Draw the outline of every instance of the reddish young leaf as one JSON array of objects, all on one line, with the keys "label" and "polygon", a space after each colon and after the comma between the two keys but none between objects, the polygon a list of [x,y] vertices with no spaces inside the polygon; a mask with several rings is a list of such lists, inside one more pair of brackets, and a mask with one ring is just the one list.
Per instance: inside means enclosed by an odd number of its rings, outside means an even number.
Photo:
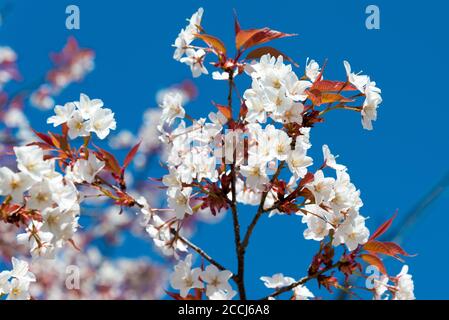
[{"label": "reddish young leaf", "polygon": [[232,114],[231,109],[227,106],[219,104],[216,103],[212,101],[212,102],[217,109],[229,120],[233,119],[232,118]]},{"label": "reddish young leaf", "polygon": [[62,131],[63,137],[65,137],[67,139],[69,129],[67,123],[63,123],[61,127],[62,127]]},{"label": "reddish young leaf", "polygon": [[241,29],[240,24],[238,20],[236,10],[234,10],[234,23],[235,35],[237,35],[240,31]]},{"label": "reddish young leaf", "polygon": [[314,83],[311,89],[315,89],[319,90],[323,92],[328,91],[332,92],[333,91],[341,92],[342,91],[353,91],[357,90],[354,86],[346,82],[342,81],[321,80],[319,81]]},{"label": "reddish young leaf", "polygon": [[49,135],[52,140],[54,146],[66,152],[70,151],[70,146],[68,142],[67,137],[62,135],[56,134],[49,132],[48,133]]},{"label": "reddish young leaf", "polygon": [[327,58],[324,62],[322,68],[321,66],[321,70],[319,74],[315,80],[315,83],[320,82],[322,79],[323,74],[326,66],[327,64]]},{"label": "reddish young leaf", "polygon": [[244,100],[243,100],[240,107],[239,113],[239,117],[240,119],[244,119],[246,116],[248,112],[248,109]]},{"label": "reddish young leaf", "polygon": [[138,143],[130,150],[125,159],[122,167],[122,171],[123,169],[124,171],[131,162],[135,156],[140,146],[142,141],[141,141]]},{"label": "reddish young leaf", "polygon": [[35,145],[39,147],[44,150],[53,150],[54,148],[53,146],[46,144],[48,143],[40,142],[33,142],[26,145],[29,146]]},{"label": "reddish young leaf", "polygon": [[167,295],[168,295],[172,298],[176,300],[199,300],[197,297],[190,294],[185,297],[181,297],[181,295],[180,294],[167,291],[165,291]]},{"label": "reddish young leaf", "polygon": [[373,233],[369,239],[370,240],[376,239],[387,231],[391,225],[397,214],[397,211],[391,218],[384,223]]},{"label": "reddish young leaf", "polygon": [[295,66],[298,67],[299,65],[291,59],[291,58],[275,48],[269,46],[266,46],[255,49],[249,53],[246,57],[247,60],[255,59],[259,59],[261,57],[266,54],[270,54],[272,56],[277,58],[277,57],[281,56],[286,60],[290,62]]},{"label": "reddish young leaf", "polygon": [[390,251],[396,255],[409,256],[413,256],[409,254],[402,248],[402,247],[397,244],[393,242],[383,242],[384,245],[388,247]]},{"label": "reddish young leaf", "polygon": [[81,252],[81,250],[78,245],[77,245],[73,239],[68,239],[70,240],[67,240],[73,247],[75,249],[80,252]]},{"label": "reddish young leaf", "polygon": [[391,251],[389,247],[382,242],[375,240],[371,240],[369,241],[363,245],[363,248],[367,251],[369,251],[375,253],[379,253],[391,256],[393,256],[396,254],[395,253]]},{"label": "reddish young leaf", "polygon": [[340,102],[351,102],[354,100],[350,99],[349,99],[340,94],[334,93],[322,93],[321,96],[321,103],[323,104],[327,103]]},{"label": "reddish young leaf", "polygon": [[33,129],[32,129],[35,134],[44,142],[49,145],[55,147],[54,143],[53,142],[51,137],[43,133],[38,132]]},{"label": "reddish young leaf", "polygon": [[303,179],[300,182],[298,186],[299,187],[297,188],[302,187],[307,184],[313,182],[314,178],[314,174],[310,172],[307,172]]},{"label": "reddish young leaf", "polygon": [[318,106],[319,106],[322,104],[321,99],[321,91],[313,89],[314,90],[310,90],[308,89],[304,91],[307,93],[309,99],[312,101],[313,105]]},{"label": "reddish young leaf", "polygon": [[217,54],[221,54],[226,55],[226,49],[224,44],[221,40],[214,36],[206,34],[195,34],[195,37],[203,40],[207,45],[211,47],[215,50]]},{"label": "reddish young leaf", "polygon": [[253,46],[262,44],[272,40],[287,37],[294,36],[297,34],[288,34],[267,28],[260,28],[262,29],[257,29],[239,30],[236,36],[236,48],[245,50]]},{"label": "reddish young leaf", "polygon": [[371,265],[373,265],[379,268],[379,272],[380,270],[383,274],[387,274],[387,273],[386,269],[383,263],[376,255],[372,254],[361,254],[360,257],[363,260],[367,263]]},{"label": "reddish young leaf", "polygon": [[118,177],[121,173],[121,168],[117,160],[114,155],[113,155],[107,151],[95,145],[94,144],[95,147],[99,152],[96,153],[98,157],[106,163],[106,168]]},{"label": "reddish young leaf", "polygon": [[61,143],[59,138],[57,134],[52,134],[54,133],[49,132],[49,136],[51,140],[53,145],[57,148],[59,149],[63,149],[61,147]]}]

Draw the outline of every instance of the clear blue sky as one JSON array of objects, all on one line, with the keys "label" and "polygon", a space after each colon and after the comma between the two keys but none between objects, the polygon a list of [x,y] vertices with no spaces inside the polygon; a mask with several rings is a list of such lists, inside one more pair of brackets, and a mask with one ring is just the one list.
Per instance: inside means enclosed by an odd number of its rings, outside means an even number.
[{"label": "clear blue sky", "polygon": [[[449,72],[447,36],[447,17],[449,5],[443,1],[408,2],[375,0],[381,11],[381,30],[365,29],[365,8],[372,2],[362,1],[147,1],[79,1],[33,1],[17,0],[12,12],[0,32],[0,44],[12,46],[19,53],[21,73],[30,81],[41,76],[50,66],[48,52],[61,48],[69,35],[74,35],[82,45],[96,50],[96,70],[81,84],[72,86],[58,99],[59,103],[76,99],[80,91],[102,99],[115,111],[119,128],[134,128],[139,125],[142,109],[154,105],[154,94],[158,89],[190,77],[189,69],[173,60],[171,44],[188,16],[200,6],[205,8],[204,25],[209,33],[218,35],[230,43],[233,35],[233,7],[237,10],[243,28],[269,26],[275,29],[300,34],[295,38],[277,40],[276,46],[304,66],[307,56],[321,61],[328,57],[327,78],[344,78],[342,61],[347,58],[356,70],[362,70],[373,78],[383,90],[383,101],[373,133],[362,130],[358,115],[343,111],[329,114],[326,124],[317,126],[312,135],[313,156],[320,157],[321,144],[327,143],[349,168],[353,181],[361,189],[364,205],[361,212],[370,218],[368,225],[372,230],[399,208],[397,223],[449,168],[448,154],[449,118],[446,76]],[[256,297],[264,290],[258,277],[279,272],[295,277],[302,277],[317,243],[301,240],[304,227],[296,217],[277,217],[263,220],[252,238],[247,257],[249,296]],[[404,241],[404,249],[418,256],[406,260],[415,279],[416,297],[421,298],[449,298],[449,279],[445,274],[449,261],[449,251],[447,243],[449,192],[446,191],[426,212]],[[194,240],[225,265],[234,265],[231,224],[228,216],[221,225],[201,227]],[[211,111],[210,100],[224,99],[224,84],[203,76],[197,82],[201,96],[190,106],[196,115]],[[65,7],[70,4],[78,4],[81,11],[81,31],[65,30]],[[34,112],[33,123],[41,123],[49,115]],[[401,264],[394,263],[387,265],[393,274],[399,272]],[[242,213],[246,222],[254,213],[249,211]],[[142,248],[128,248],[132,252],[144,252]]]}]

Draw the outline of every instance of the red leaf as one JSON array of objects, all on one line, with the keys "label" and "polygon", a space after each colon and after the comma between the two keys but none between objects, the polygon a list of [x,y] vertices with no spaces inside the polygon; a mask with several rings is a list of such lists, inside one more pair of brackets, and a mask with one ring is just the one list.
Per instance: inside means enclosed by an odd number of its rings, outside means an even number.
[{"label": "red leaf", "polygon": [[217,54],[221,54],[226,55],[226,49],[224,44],[221,40],[214,36],[206,34],[195,34],[195,37],[203,40],[207,44],[215,50]]},{"label": "red leaf", "polygon": [[180,294],[167,291],[165,291],[167,295],[168,295],[172,298],[176,300],[199,300],[201,299],[197,299],[197,297],[190,294],[185,297],[181,297],[181,295]]},{"label": "red leaf", "polygon": [[391,218],[384,223],[373,233],[369,239],[370,240],[376,239],[387,231],[391,225],[397,214],[397,211]]},{"label": "red leaf", "polygon": [[256,49],[250,52],[246,57],[246,59],[250,60],[251,59],[257,59],[261,57],[266,54],[270,54],[271,56],[276,57],[283,56],[284,59],[291,62],[291,63],[297,67],[299,65],[295,62],[288,56],[284,54],[275,48],[269,46],[265,46]]},{"label": "red leaf", "polygon": [[141,141],[133,147],[129,152],[126,157],[124,161],[124,163],[122,167],[122,170],[125,170],[131,161],[132,161],[136,154],[139,148],[142,141]]},{"label": "red leaf", "polygon": [[234,9],[234,21],[235,35],[237,35],[240,31],[241,29],[240,24],[238,20],[236,11]]},{"label": "red leaf", "polygon": [[372,254],[362,254],[361,253],[360,258],[369,264],[378,267],[380,271],[384,274],[388,274],[387,273],[386,269],[383,263],[376,255]]},{"label": "red leaf", "polygon": [[375,240],[371,240],[369,241],[363,245],[363,248],[368,251],[370,251],[376,253],[380,253],[384,254],[391,255],[392,253],[388,247],[382,242]]},{"label": "red leaf", "polygon": [[335,91],[339,92],[344,91],[352,91],[357,90],[355,87],[348,83],[343,81],[319,80],[321,81],[319,81],[314,83],[311,89],[316,89],[322,91]]},{"label": "red leaf", "polygon": [[299,187],[297,188],[302,187],[307,184],[312,182],[314,179],[314,174],[310,172],[307,172],[303,179],[300,182],[298,186]]},{"label": "red leaf", "polygon": [[263,28],[259,29],[254,29],[242,30],[240,29],[236,36],[236,48],[245,50],[246,49],[253,46],[262,44],[272,40],[287,37],[294,36],[297,34],[288,34],[267,28]]},{"label": "red leaf", "polygon": [[327,64],[327,58],[324,62],[320,72],[315,81],[315,83],[320,81],[322,80],[322,76],[324,72],[325,68]]},{"label": "red leaf", "polygon": [[52,134],[54,133],[49,132],[49,135],[53,145],[57,148],[60,149],[62,149],[62,147],[60,139],[57,134]]},{"label": "red leaf", "polygon": [[41,140],[49,145],[54,147],[55,146],[50,136],[47,135],[43,133],[38,132],[33,129],[32,129],[33,131]]},{"label": "red leaf", "polygon": [[70,146],[67,139],[67,136],[65,136],[48,132],[49,135],[52,140],[54,146],[66,152],[70,150]]},{"label": "red leaf", "polygon": [[47,144],[48,143],[40,142],[33,142],[26,145],[29,146],[35,145],[39,147],[44,150],[53,150],[54,148],[54,147]]},{"label": "red leaf", "polygon": [[78,246],[73,239],[68,239],[70,240],[66,240],[78,251],[81,252],[81,250]]},{"label": "red leaf", "polygon": [[106,163],[106,168],[118,177],[121,173],[121,168],[116,158],[112,154],[101,148],[95,145],[94,144],[95,147],[99,152],[96,153],[98,157]]},{"label": "red leaf", "polygon": [[349,99],[340,94],[334,93],[322,93],[320,99],[321,97],[321,102],[322,104],[326,103],[341,102],[351,102],[354,100],[350,99]]},{"label": "red leaf", "polygon": [[308,95],[309,98],[315,106],[319,106],[322,104],[321,95],[321,91],[313,89],[314,90],[307,90],[305,91]]},{"label": "red leaf", "polygon": [[393,242],[384,242],[384,246],[385,244],[389,249],[390,251],[396,255],[398,254],[404,256],[413,256],[409,254],[402,248],[402,247],[397,244]]},{"label": "red leaf", "polygon": [[232,114],[231,109],[227,106],[219,104],[216,103],[212,101],[212,102],[217,109],[229,120],[233,119],[232,118]]}]

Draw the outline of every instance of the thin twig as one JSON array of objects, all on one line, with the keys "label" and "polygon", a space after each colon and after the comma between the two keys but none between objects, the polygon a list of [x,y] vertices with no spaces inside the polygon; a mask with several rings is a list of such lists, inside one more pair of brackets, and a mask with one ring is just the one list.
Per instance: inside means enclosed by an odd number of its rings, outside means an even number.
[{"label": "thin twig", "polygon": [[[216,266],[220,271],[229,270],[215,260],[202,249],[187,239],[180,235],[174,230],[172,230],[172,232],[178,240],[179,240],[194,251],[198,253],[199,255],[212,264]],[[236,275],[233,275],[232,278],[235,282],[237,279]]]},{"label": "thin twig", "polygon": [[256,214],[248,227],[246,234],[242,243],[242,248],[244,253],[249,243],[249,240],[256,225],[258,221],[266,210],[264,210],[265,201],[269,191],[270,191],[271,187],[271,184],[277,179],[281,172],[281,171],[285,164],[285,161],[281,161],[278,167],[269,184],[270,184],[269,189],[270,187],[270,189],[262,193],[261,200]]},{"label": "thin twig", "polygon": [[[234,234],[235,246],[238,264],[237,269],[237,284],[240,297],[241,300],[246,300],[246,293],[244,283],[244,255],[242,250],[240,234],[240,226],[237,209],[236,190],[236,173],[235,169],[236,161],[236,150],[234,150],[233,158],[233,162],[231,165],[231,192],[232,196],[231,203],[231,208],[233,220]],[[233,74],[229,72],[229,82],[228,105],[232,116],[232,102],[233,80]]]},{"label": "thin twig", "polygon": [[281,294],[289,291],[294,289],[295,288],[300,285],[302,285],[309,281],[318,277],[324,273],[340,266],[341,262],[340,261],[338,262],[333,264],[333,265],[326,267],[312,275],[307,276],[295,282],[288,286],[283,287],[277,290],[273,293],[261,299],[262,300],[268,300],[269,298],[273,298]]}]

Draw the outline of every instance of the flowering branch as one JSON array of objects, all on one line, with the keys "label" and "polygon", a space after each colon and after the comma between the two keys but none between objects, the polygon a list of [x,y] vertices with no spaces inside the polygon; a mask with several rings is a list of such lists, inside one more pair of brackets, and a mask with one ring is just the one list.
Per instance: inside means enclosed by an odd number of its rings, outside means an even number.
[{"label": "flowering branch", "polygon": [[[293,291],[292,299],[310,299],[316,296],[303,285],[313,279],[332,293],[332,288],[344,288],[338,274],[346,285],[350,276],[361,276],[362,263],[376,267],[380,274],[370,291],[377,300],[389,294],[395,299],[414,299],[413,284],[406,265],[396,277],[390,276],[380,256],[390,256],[402,262],[402,257],[410,256],[398,244],[377,240],[392,224],[394,216],[370,235],[361,211],[363,204],[359,191],[352,182],[346,166],[339,163],[326,144],[322,146],[324,162],[315,170],[311,170],[314,161],[309,155],[311,130],[317,124],[325,121],[324,116],[330,111],[344,109],[361,113],[362,127],[372,131],[372,122],[377,119],[377,110],[382,100],[381,91],[370,77],[352,72],[349,63],[345,61],[346,79],[342,81],[323,79],[325,64],[321,67],[316,61],[307,59],[304,74],[298,77],[293,68],[298,66],[293,60],[275,48],[261,45],[273,40],[293,35],[266,28],[243,30],[235,19],[235,57],[231,59],[227,46],[217,37],[206,33],[201,24],[203,12],[201,7],[191,18],[176,40],[174,58],[190,67],[194,78],[208,73],[205,62],[207,57],[214,56],[212,79],[228,81],[227,105],[213,103],[219,111],[197,120],[185,111],[186,94],[181,90],[169,90],[160,99],[161,111],[153,118],[158,118],[158,125],[142,136],[159,136],[162,146],[142,140],[133,145],[122,163],[110,152],[94,144],[93,138],[105,139],[116,126],[114,113],[103,106],[103,101],[81,94],[79,100],[55,107],[55,114],[46,122],[62,128],[61,133],[35,133],[39,140],[14,148],[18,172],[6,167],[0,169],[0,195],[5,197],[0,206],[0,219],[7,225],[14,225],[26,230],[16,238],[29,247],[30,255],[51,259],[67,243],[80,250],[75,242],[82,201],[100,194],[110,199],[120,212],[137,209],[140,223],[161,253],[177,261],[169,280],[171,287],[180,292],[165,292],[176,299],[232,299],[237,293],[228,281],[235,281],[241,301],[247,299],[245,284],[245,254],[255,228],[263,214],[298,216],[307,227],[303,233],[305,239],[320,242],[319,252],[313,256],[306,278],[296,280],[278,273],[270,277],[260,277],[266,287],[275,291],[265,299],[274,298],[285,292]],[[193,224],[201,215],[211,219],[223,216],[229,210],[232,215],[237,270],[233,273],[188,239]],[[167,174],[156,180],[166,193],[168,208],[154,209],[140,190],[129,190],[127,183],[127,167],[138,154],[155,149],[164,150]],[[62,77],[62,86],[68,83],[64,77],[74,62],[67,58],[80,51],[73,41],[54,59],[58,67],[57,78]],[[242,238],[238,209],[241,204],[258,208]],[[251,85],[241,96],[234,79],[245,74],[251,78]],[[0,292],[10,292],[10,287],[16,285],[16,277],[9,274]],[[92,66],[83,64],[93,55],[88,51],[82,51],[78,61],[86,71]],[[234,118],[232,101],[234,89],[240,100],[238,118]],[[203,259],[201,266],[195,267],[192,252]],[[191,45],[194,40],[203,41],[205,46]],[[93,189],[95,194],[84,196],[86,189]],[[82,138],[83,144],[71,144],[78,137]],[[4,67],[12,66],[9,57]],[[331,276],[324,273],[333,270]]]},{"label": "flowering branch", "polygon": [[[249,243],[249,240],[256,225],[258,221],[264,213],[269,211],[265,209],[265,201],[270,190],[268,190],[262,193],[262,194],[260,203],[257,211],[246,232],[244,239],[242,243],[243,250],[245,250]],[[270,188],[273,183],[279,176],[285,164],[285,161],[281,161],[276,172],[273,176],[269,184]]]},{"label": "flowering branch", "polygon": [[340,262],[336,262],[336,263],[330,266],[326,267],[312,275],[306,276],[295,282],[287,286],[281,288],[277,290],[271,294],[261,299],[262,300],[269,300],[270,298],[274,298],[282,294],[283,293],[288,292],[295,289],[296,287],[304,285],[306,283],[311,280],[315,279],[328,271],[335,269],[339,267],[341,263]]},{"label": "flowering branch", "polygon": [[[187,239],[181,236],[174,230],[172,230],[173,233],[177,239],[178,239],[185,244],[194,251],[196,252],[206,260],[217,267],[218,269],[222,271],[227,270],[225,267],[216,261],[202,249]],[[238,280],[236,275],[232,275],[232,279],[238,283]]]}]

